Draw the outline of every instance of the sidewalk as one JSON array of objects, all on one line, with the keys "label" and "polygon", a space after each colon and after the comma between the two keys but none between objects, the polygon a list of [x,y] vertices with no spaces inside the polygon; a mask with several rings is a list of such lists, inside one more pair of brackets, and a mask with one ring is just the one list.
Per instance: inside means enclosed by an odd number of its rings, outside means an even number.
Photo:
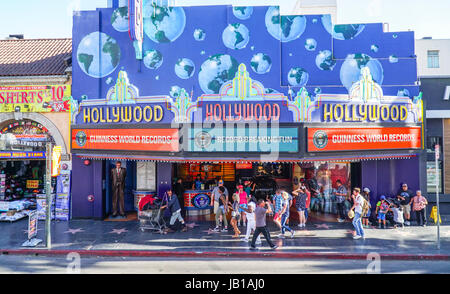
[{"label": "sidewalk", "polygon": [[[110,255],[212,257],[226,256],[243,257],[256,257],[263,256],[283,258],[299,258],[316,257],[331,258],[335,257],[346,258],[365,258],[368,253],[375,252],[387,258],[408,259],[450,259],[450,216],[442,216],[441,235],[441,250],[437,250],[436,241],[436,228],[435,224],[424,227],[413,226],[402,229],[366,229],[366,238],[358,240],[351,239],[352,224],[348,222],[343,223],[325,222],[317,220],[309,222],[306,229],[292,228],[296,230],[295,236],[292,240],[286,232],[286,239],[278,239],[275,225],[269,221],[272,239],[279,249],[271,252],[264,239],[259,251],[253,252],[249,250],[249,244],[238,239],[232,239],[232,231],[221,233],[213,232],[214,223],[210,221],[194,222],[188,219],[189,231],[184,233],[179,232],[162,235],[158,233],[140,232],[138,221],[126,222],[109,222],[93,220],[74,220],[67,222],[52,221],[52,249],[49,253],[42,243],[33,249],[20,246],[26,239],[27,221],[23,220],[15,223],[0,223],[0,251],[4,254],[23,254],[30,253],[63,254],[74,251],[87,255]],[[44,222],[40,221],[38,227],[38,238],[45,240]],[[241,226],[240,230],[244,233],[246,228]]]}]

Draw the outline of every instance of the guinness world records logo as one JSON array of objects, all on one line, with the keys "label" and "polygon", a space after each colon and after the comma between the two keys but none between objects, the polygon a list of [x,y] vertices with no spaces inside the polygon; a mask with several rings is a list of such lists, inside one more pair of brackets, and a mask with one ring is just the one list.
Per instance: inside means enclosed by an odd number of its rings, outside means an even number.
[{"label": "guinness world records logo", "polygon": [[87,140],[87,137],[84,131],[78,131],[75,138],[76,142],[78,146],[82,147],[86,144]]},{"label": "guinness world records logo", "polygon": [[326,132],[321,130],[317,131],[316,131],[313,136],[313,143],[316,148],[321,149],[325,148],[327,146],[328,142],[328,136]]},{"label": "guinness world records logo", "polygon": [[203,209],[207,208],[210,204],[211,198],[206,194],[201,193],[196,195],[194,196],[196,197],[192,198],[192,203],[194,206],[195,207],[199,209]]},{"label": "guinness world records logo", "polygon": [[209,147],[211,143],[212,139],[211,134],[208,134],[210,133],[204,131],[200,131],[195,134],[194,141],[197,147],[200,148],[204,149]]}]

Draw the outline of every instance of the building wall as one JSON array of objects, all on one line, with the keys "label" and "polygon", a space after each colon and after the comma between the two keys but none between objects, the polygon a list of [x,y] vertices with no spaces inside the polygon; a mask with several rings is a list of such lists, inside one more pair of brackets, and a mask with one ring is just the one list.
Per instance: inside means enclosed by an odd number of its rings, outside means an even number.
[{"label": "building wall", "polygon": [[[450,39],[419,39],[415,41],[417,60],[418,77],[425,77],[450,76]],[[428,50],[439,50],[439,68],[428,68],[427,53]]]},{"label": "building wall", "polygon": [[450,119],[444,119],[443,122],[443,149],[444,155],[443,159],[444,163],[444,172],[443,170],[444,176],[443,174],[444,180],[444,193],[446,194],[450,194],[450,175],[450,163],[450,159],[448,155],[450,154]]}]

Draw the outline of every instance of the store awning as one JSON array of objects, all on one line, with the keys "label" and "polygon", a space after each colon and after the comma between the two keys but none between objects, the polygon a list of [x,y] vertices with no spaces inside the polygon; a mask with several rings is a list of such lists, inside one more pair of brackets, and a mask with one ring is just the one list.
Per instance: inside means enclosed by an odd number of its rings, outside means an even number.
[{"label": "store awning", "polygon": [[323,156],[303,158],[280,158],[265,156],[258,156],[247,158],[241,158],[237,157],[231,158],[224,158],[204,157],[200,158],[196,157],[155,156],[147,155],[115,154],[77,154],[75,155],[83,159],[104,160],[121,160],[144,161],[166,162],[183,163],[195,163],[199,162],[222,163],[238,163],[261,162],[301,163],[320,162],[346,162],[350,161],[352,162],[372,160],[408,159],[418,156],[415,154],[404,153],[406,154],[387,154],[379,155],[381,154],[361,155]]}]

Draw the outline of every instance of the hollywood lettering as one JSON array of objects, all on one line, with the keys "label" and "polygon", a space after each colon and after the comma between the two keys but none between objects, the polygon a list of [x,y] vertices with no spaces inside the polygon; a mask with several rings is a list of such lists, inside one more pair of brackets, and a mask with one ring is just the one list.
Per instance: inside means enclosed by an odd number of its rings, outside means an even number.
[{"label": "hollywood lettering", "polygon": [[205,110],[205,121],[278,121],[280,117],[280,108],[279,104],[263,103],[244,103],[222,104],[217,103],[215,104],[209,103],[205,103],[203,106]]},{"label": "hollywood lettering", "polygon": [[359,104],[323,104],[323,122],[333,122],[337,121],[352,122],[363,122],[386,121],[406,121],[408,117],[408,109],[406,105],[401,105]]},{"label": "hollywood lettering", "polygon": [[128,106],[106,107],[94,107],[90,108],[86,107],[82,108],[83,118],[83,123],[118,123],[133,122],[137,123],[142,122],[160,122],[164,116],[164,112],[162,107],[158,105],[151,106],[149,105],[143,106],[137,105],[135,106]]}]

